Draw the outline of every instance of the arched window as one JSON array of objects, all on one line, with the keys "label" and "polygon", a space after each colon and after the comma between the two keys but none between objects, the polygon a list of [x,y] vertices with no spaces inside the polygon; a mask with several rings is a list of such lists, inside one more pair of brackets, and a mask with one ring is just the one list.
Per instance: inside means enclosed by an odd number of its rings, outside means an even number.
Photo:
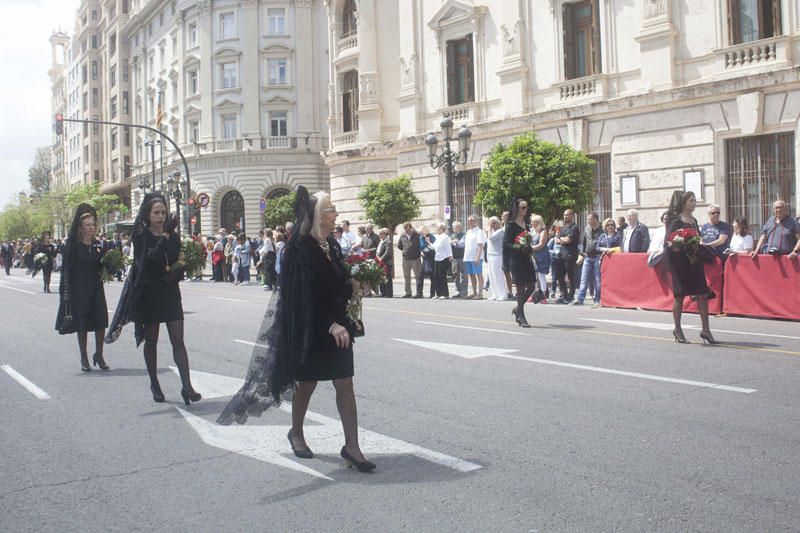
[{"label": "arched window", "polygon": [[356,7],[355,0],[346,0],[343,9],[343,21],[342,38],[348,37],[357,34],[357,26]]},{"label": "arched window", "polygon": [[289,195],[291,191],[285,188],[275,188],[268,192],[265,199],[269,200],[277,198],[284,196]]},{"label": "arched window", "polygon": [[221,227],[226,228],[229,232],[238,231],[236,232],[245,231],[244,202],[243,198],[238,191],[234,190],[225,194],[221,202],[220,213]]}]

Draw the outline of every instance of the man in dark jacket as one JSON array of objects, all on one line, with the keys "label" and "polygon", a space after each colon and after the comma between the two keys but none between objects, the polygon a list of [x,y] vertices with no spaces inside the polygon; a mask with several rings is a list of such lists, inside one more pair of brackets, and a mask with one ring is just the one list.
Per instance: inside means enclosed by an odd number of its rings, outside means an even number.
[{"label": "man in dark jacket", "polygon": [[595,305],[599,305],[600,299],[600,255],[597,251],[597,241],[602,233],[598,214],[593,212],[588,215],[588,223],[584,230],[581,243],[583,261],[580,282],[580,287],[577,298],[570,305],[583,305],[589,283],[593,278],[595,287],[594,298]]},{"label": "man in dark jacket", "polygon": [[[419,235],[409,221],[403,225],[404,229],[404,233],[400,236],[398,246],[402,253],[403,261],[402,261],[405,286],[404,298],[408,298],[412,297],[411,286],[411,274],[413,271],[415,281],[419,282],[421,274],[420,250]],[[419,290],[414,298],[422,298],[421,290]]]},{"label": "man in dark jacket", "polygon": [[13,262],[14,252],[14,247],[11,241],[2,244],[2,254],[3,268],[5,269],[6,275],[10,275],[10,270]]},{"label": "man in dark jacket", "polygon": [[635,209],[630,209],[627,215],[628,228],[625,233],[623,252],[634,253],[647,253],[650,243],[649,231],[647,227],[639,222],[638,213]]}]

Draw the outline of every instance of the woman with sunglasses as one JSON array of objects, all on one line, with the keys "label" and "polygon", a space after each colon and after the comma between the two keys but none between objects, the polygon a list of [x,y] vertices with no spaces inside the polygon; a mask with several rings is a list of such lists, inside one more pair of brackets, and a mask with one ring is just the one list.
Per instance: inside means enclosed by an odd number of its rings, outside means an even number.
[{"label": "woman with sunglasses", "polygon": [[534,291],[536,275],[531,256],[532,252],[530,234],[530,221],[529,206],[526,200],[515,197],[512,201],[511,211],[508,224],[505,229],[503,244],[503,253],[510,256],[509,263],[513,282],[516,287],[516,306],[512,311],[518,325],[524,328],[530,328],[524,313],[524,306],[528,299]]}]

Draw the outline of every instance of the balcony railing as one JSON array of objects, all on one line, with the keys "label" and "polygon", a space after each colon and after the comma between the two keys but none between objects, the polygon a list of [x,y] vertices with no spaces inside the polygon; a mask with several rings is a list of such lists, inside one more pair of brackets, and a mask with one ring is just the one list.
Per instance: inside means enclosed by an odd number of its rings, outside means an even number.
[{"label": "balcony railing", "polygon": [[351,131],[334,135],[331,139],[331,149],[334,150],[339,149],[343,147],[350,146],[356,144],[358,137],[358,131]]},{"label": "balcony railing", "polygon": [[261,149],[290,149],[296,147],[296,140],[294,137],[282,136],[269,136],[261,139]]},{"label": "balcony railing", "polygon": [[242,139],[225,139],[223,140],[214,141],[214,151],[217,152],[236,151],[241,150],[242,144]]},{"label": "balcony railing", "polygon": [[474,111],[475,105],[472,101],[468,103],[460,104],[448,107],[441,110],[441,116],[447,117],[456,122],[470,122],[474,121]]},{"label": "balcony railing", "polygon": [[754,66],[764,65],[786,59],[786,46],[784,40],[779,38],[771,38],[733,46],[720,51],[724,58],[724,66],[726,71]]},{"label": "balcony railing", "polygon": [[358,39],[357,34],[354,34],[343,38],[338,41],[337,46],[337,55],[347,50],[358,47]]},{"label": "balcony railing", "polygon": [[554,84],[554,87],[558,90],[559,98],[562,102],[577,100],[601,98],[605,97],[606,93],[606,76],[602,74],[591,76],[583,77]]}]

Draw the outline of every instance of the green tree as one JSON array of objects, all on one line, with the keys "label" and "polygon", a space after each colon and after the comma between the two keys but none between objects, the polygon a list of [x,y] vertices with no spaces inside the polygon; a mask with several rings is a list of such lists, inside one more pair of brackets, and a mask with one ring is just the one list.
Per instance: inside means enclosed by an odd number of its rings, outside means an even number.
[{"label": "green tree", "polygon": [[111,194],[104,194],[100,192],[100,187],[98,183],[92,183],[71,188],[64,196],[64,203],[70,212],[74,212],[78,205],[82,203],[87,203],[94,207],[98,214],[98,218],[102,220],[109,213],[114,211],[127,212],[127,207],[122,203],[117,195]]},{"label": "green tree", "polygon": [[364,208],[367,218],[373,223],[379,226],[388,228],[393,242],[394,231],[397,225],[416,218],[420,215],[420,201],[414,192],[409,174],[403,174],[393,179],[381,181],[371,180],[362,188],[358,195],[358,199]]},{"label": "green tree", "polygon": [[482,206],[485,214],[491,216],[498,216],[510,206],[512,198],[516,196],[528,200],[531,213],[540,214],[548,224],[559,218],[564,209],[570,208],[581,210],[590,205],[593,198],[593,184],[594,162],[584,154],[567,145],[558,145],[541,140],[533,133],[526,133],[516,138],[508,145],[498,144],[494,147],[480,176],[475,202]]},{"label": "green tree", "polygon": [[31,188],[31,193],[35,195],[40,195],[48,193],[50,189],[51,161],[51,151],[49,147],[41,147],[36,149],[34,156],[34,160],[28,172],[29,176],[29,181]]},{"label": "green tree", "polygon": [[20,194],[16,203],[9,203],[0,214],[0,239],[4,240],[37,237],[43,232],[52,230],[52,219],[47,212],[40,208],[36,203],[32,203],[25,194]]},{"label": "green tree", "polygon": [[264,220],[266,227],[274,228],[285,225],[288,222],[293,222],[295,218],[294,211],[294,207],[296,196],[296,192],[291,193],[266,200],[266,208],[264,212]]}]

